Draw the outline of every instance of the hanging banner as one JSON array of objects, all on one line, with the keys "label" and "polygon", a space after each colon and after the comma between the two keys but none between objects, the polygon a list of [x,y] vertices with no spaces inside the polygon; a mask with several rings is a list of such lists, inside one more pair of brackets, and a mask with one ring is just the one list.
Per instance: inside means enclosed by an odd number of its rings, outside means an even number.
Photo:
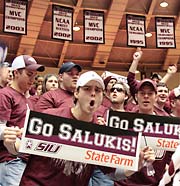
[{"label": "hanging banner", "polygon": [[92,43],[103,44],[105,43],[104,32],[104,12],[94,11],[84,10],[84,42],[87,43]]},{"label": "hanging banner", "polygon": [[126,16],[127,33],[127,45],[129,46],[142,47],[146,47],[146,40],[145,33],[146,35],[145,27],[146,29],[145,24],[145,16],[129,15],[128,13]]},{"label": "hanging banner", "polygon": [[124,130],[132,130],[138,132],[142,132],[142,135],[141,146],[149,146],[155,149],[171,151],[175,151],[178,145],[180,145],[179,137],[180,123],[180,118],[176,117],[160,116],[143,114],[137,113],[121,112],[113,111],[109,111],[109,115],[107,117],[107,126],[116,128]]},{"label": "hanging banner", "polygon": [[156,42],[157,48],[176,48],[175,35],[175,22],[174,18],[169,18],[157,17],[155,18],[156,30]]},{"label": "hanging banner", "polygon": [[28,1],[18,0],[5,0],[4,3],[4,20],[3,31],[6,32],[11,33],[26,34],[27,32],[27,5]]},{"label": "hanging banner", "polygon": [[126,130],[126,131],[105,126],[87,122],[65,118],[47,114],[31,111],[28,110],[26,116],[24,131],[21,140],[20,152],[49,157],[81,162],[86,163],[105,166],[110,167],[120,168],[125,168],[131,170],[137,170],[140,150],[140,145],[141,133]]},{"label": "hanging banner", "polygon": [[52,25],[52,38],[57,39],[65,40],[70,41],[74,40],[73,39],[73,9],[71,8],[64,7],[56,5],[53,5],[52,11],[53,9],[52,18],[53,16]]}]

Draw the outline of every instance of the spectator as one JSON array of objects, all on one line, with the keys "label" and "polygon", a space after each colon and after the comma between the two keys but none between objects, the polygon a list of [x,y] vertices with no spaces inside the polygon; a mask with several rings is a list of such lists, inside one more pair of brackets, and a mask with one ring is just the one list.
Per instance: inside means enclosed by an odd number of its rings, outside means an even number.
[{"label": "spectator", "polygon": [[169,115],[176,117],[180,117],[180,86],[179,86],[175,88],[170,92],[169,97],[171,110],[171,114]]},{"label": "spectator", "polygon": [[[32,155],[25,170],[21,181],[20,186],[29,186],[40,185],[49,186],[49,185],[53,186],[57,186],[57,183],[62,186],[86,186],[94,169],[94,165],[77,162],[69,161],[60,159],[48,158]],[[103,97],[103,93],[104,85],[103,81],[99,75],[92,71],[90,71],[81,75],[77,82],[77,87],[74,93],[75,99],[75,105],[70,107],[66,107],[62,108],[62,107],[47,112],[51,114],[83,121],[96,123],[97,119],[95,112],[101,104]],[[113,172],[115,168],[109,168],[101,166],[99,167],[106,173]],[[153,158],[149,157],[151,159]]]},{"label": "spectator", "polygon": [[157,83],[159,83],[162,79],[162,77],[157,73],[153,73],[153,74],[150,79],[151,79]]},{"label": "spectator", "polygon": [[104,81],[105,87],[104,96],[102,104],[103,106],[109,108],[111,105],[111,101],[109,100],[110,90],[111,89],[113,84],[116,83],[117,79],[115,78],[117,77],[109,76],[105,78]]},{"label": "spectator", "polygon": [[169,90],[166,84],[162,82],[160,82],[156,84],[157,88],[157,95],[156,100],[154,105],[154,109],[158,115],[165,116],[169,116],[169,113],[167,112],[166,111],[164,108],[166,104],[168,101]]},{"label": "spectator", "polygon": [[43,94],[38,101],[36,106],[36,110],[40,112],[42,112],[47,109],[57,108],[61,106],[69,106],[73,105],[73,93],[75,89],[76,85],[76,83],[79,77],[79,73],[80,73],[82,69],[81,68],[79,65],[72,62],[67,62],[63,64],[59,71],[59,79],[61,83],[60,84],[60,88],[55,90],[49,91]]},{"label": "spectator", "polygon": [[[36,91],[36,95],[34,96],[36,96],[40,97],[38,96],[42,95],[42,84],[38,85],[37,84]],[[38,98],[37,99],[38,101]]]},{"label": "spectator", "polygon": [[[159,184],[159,186],[164,186],[171,182],[172,178],[173,179],[173,183],[172,186],[177,186],[179,185],[180,175],[180,170],[179,172],[180,166],[180,160],[179,155],[180,149],[180,145],[179,145],[176,150],[172,156],[171,161],[168,168],[164,174],[162,179],[161,180]],[[179,86],[175,88],[170,92],[169,97],[171,109],[171,114],[169,114],[173,117],[180,117],[180,86]]]},{"label": "spectator", "polygon": [[14,79],[12,81],[11,85],[4,88],[0,90],[0,98],[1,96],[0,103],[0,186],[8,186],[12,185],[15,186],[19,186],[19,182],[27,162],[27,156],[18,154],[16,149],[18,149],[21,132],[21,128],[23,128],[24,124],[27,107],[32,108],[31,103],[26,99],[25,95],[26,91],[30,88],[38,71],[43,71],[45,66],[38,65],[34,58],[30,56],[26,55],[22,55],[17,57],[13,60],[12,67]]},{"label": "spectator", "polygon": [[0,63],[0,88],[6,87],[8,83],[12,80],[12,74],[10,70],[10,64],[7,62],[2,62],[4,63]]},{"label": "spectator", "polygon": [[35,83],[39,85],[43,85],[42,84],[44,80],[44,77],[41,75],[37,75],[35,79],[36,80]]},{"label": "spectator", "polygon": [[[122,185],[125,186],[153,186],[158,185],[159,182],[165,170],[166,166],[169,163],[170,159],[170,153],[162,150],[154,149],[156,155],[156,159],[153,163],[153,165],[155,172],[154,176],[148,176],[146,167],[142,167],[141,169],[125,179],[115,182],[115,185],[118,186]],[[155,82],[154,82],[150,79],[145,79],[141,81],[140,81],[137,87],[137,94],[136,96],[138,104],[138,108],[136,112],[144,114],[153,115],[157,115],[157,114],[154,109],[154,106],[157,92],[157,88]]]},{"label": "spectator", "polygon": [[42,93],[44,93],[51,90],[55,90],[60,87],[59,86],[58,77],[56,75],[52,74],[47,74],[44,76],[44,80],[42,84]]}]

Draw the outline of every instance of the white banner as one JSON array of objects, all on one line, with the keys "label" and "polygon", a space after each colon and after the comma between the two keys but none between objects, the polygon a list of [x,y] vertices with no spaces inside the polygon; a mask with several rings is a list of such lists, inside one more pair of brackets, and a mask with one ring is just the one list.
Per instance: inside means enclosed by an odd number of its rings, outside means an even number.
[{"label": "white banner", "polygon": [[119,168],[119,167],[128,169],[129,170],[137,170],[140,150],[140,145],[141,133],[137,133],[137,132],[118,129],[86,122],[50,115],[32,111],[27,111],[27,112],[21,146],[20,147],[20,152],[49,157],[81,162],[86,163],[111,167]]},{"label": "white banner", "polygon": [[105,43],[104,34],[104,12],[100,12],[94,11],[85,10],[84,13],[84,42],[91,43],[97,43],[101,44]]},{"label": "white banner", "polygon": [[71,8],[64,7],[56,5],[53,5],[53,12],[52,29],[52,38],[57,39],[59,39],[71,41],[73,40],[73,9]]},{"label": "white banner", "polygon": [[156,40],[157,48],[176,48],[175,37],[175,22],[174,18],[168,18],[156,17],[156,23],[155,21],[156,25]]},{"label": "white banner", "polygon": [[127,14],[126,16],[127,28],[127,39],[128,37],[127,42],[128,42],[127,45],[129,46],[142,47],[146,47],[146,40],[145,33],[146,35],[145,26],[145,18],[144,16],[130,15]]},{"label": "white banner", "polygon": [[16,33],[21,34],[26,34],[27,32],[27,1],[13,0],[5,0],[4,3],[5,10],[4,19],[4,32]]},{"label": "white banner", "polygon": [[115,111],[109,111],[107,126],[112,127],[120,129],[128,130],[132,129],[134,131],[138,132],[142,132],[141,146],[149,146],[155,149],[171,151],[175,151],[178,145],[180,145],[179,136],[179,131],[180,127],[179,125],[180,121],[180,117],[174,117],[162,116],[150,115],[138,113],[119,112]]}]

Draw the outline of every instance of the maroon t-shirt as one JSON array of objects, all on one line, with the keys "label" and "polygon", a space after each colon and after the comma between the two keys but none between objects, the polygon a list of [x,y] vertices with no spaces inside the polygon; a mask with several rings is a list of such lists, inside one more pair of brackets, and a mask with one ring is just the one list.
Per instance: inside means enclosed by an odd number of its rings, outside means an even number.
[{"label": "maroon t-shirt", "polygon": [[[92,174],[95,167],[94,165],[70,161],[68,161],[60,159],[50,158],[39,156],[38,156],[32,155],[29,160],[25,170],[20,183],[20,186],[87,186],[90,178]],[[49,114],[56,115],[68,118],[75,119],[73,116],[69,107],[64,108],[60,107],[62,108],[53,109],[46,111],[45,112]],[[104,173],[105,172],[110,173],[108,172],[114,171],[114,168],[101,167]],[[96,116],[94,116],[94,118],[92,122],[96,122]]]},{"label": "maroon t-shirt", "polygon": [[40,97],[39,95],[34,95],[29,97],[28,96],[28,100],[33,104],[33,109],[35,110],[36,105]]},{"label": "maroon t-shirt", "polygon": [[[26,99],[24,95],[18,92],[12,88],[10,87],[6,87],[2,89],[0,89],[0,120],[4,120],[7,121],[7,126],[9,127],[13,126],[17,126],[20,128],[21,128],[25,125],[24,124],[26,113],[28,106],[31,110],[33,108],[31,102],[27,99]],[[14,159],[15,157],[8,153],[7,149],[4,147],[3,142],[1,139],[0,144],[0,162],[8,161]]]},{"label": "maroon t-shirt", "polygon": [[110,108],[112,105],[111,101],[110,100],[110,99],[105,96],[103,98],[102,105],[105,107]]},{"label": "maroon t-shirt", "polygon": [[58,89],[50,91],[49,91],[40,96],[40,97],[35,107],[35,110],[39,112],[43,112],[44,110],[54,108],[65,107],[72,106],[73,104],[73,93],[67,91],[62,89]]},{"label": "maroon t-shirt", "polygon": [[158,114],[156,115],[163,116],[169,116],[169,114],[163,109],[161,109],[156,106],[154,106],[154,111]]}]

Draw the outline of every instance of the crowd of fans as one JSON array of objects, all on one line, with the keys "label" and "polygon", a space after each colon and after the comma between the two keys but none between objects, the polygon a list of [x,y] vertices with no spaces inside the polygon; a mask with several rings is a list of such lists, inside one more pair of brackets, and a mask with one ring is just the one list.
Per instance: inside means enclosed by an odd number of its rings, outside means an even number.
[{"label": "crowd of fans", "polygon": [[[172,179],[179,167],[173,161],[177,162],[177,152],[172,157],[172,153],[164,150],[153,149],[148,146],[142,148],[139,157],[139,161],[138,172],[117,168],[117,169],[64,160],[24,154],[19,153],[19,147],[21,143],[21,137],[27,109],[72,119],[95,123],[102,125],[106,125],[107,113],[110,110],[121,112],[132,112],[153,115],[173,117],[180,117],[180,87],[176,87],[170,91],[166,83],[177,71],[176,66],[169,66],[166,75],[163,77],[156,73],[151,76],[140,81],[136,80],[135,75],[138,65],[143,53],[139,48],[133,55],[133,60],[128,73],[127,78],[128,84],[118,80],[115,76],[102,77],[93,71],[89,71],[82,73],[82,67],[72,62],[67,62],[62,65],[58,74],[47,74],[44,76],[37,75],[37,72],[42,72],[46,68],[42,65],[39,65],[32,56],[25,55],[21,55],[15,58],[11,65],[6,62],[0,63],[0,185],[5,186],[101,186],[164,186],[168,184],[175,186],[180,185],[178,174],[176,174],[176,179]],[[147,169],[148,165],[153,168],[152,174],[148,176]]]}]

